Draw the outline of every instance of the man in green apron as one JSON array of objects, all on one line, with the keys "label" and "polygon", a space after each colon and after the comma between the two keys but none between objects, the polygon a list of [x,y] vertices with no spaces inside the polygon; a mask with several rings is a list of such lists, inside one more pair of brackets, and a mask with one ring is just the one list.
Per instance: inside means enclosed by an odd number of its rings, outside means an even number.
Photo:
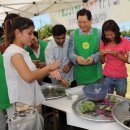
[{"label": "man in green apron", "polygon": [[85,9],[82,9],[77,12],[77,17],[79,29],[76,29],[71,33],[69,43],[68,52],[70,60],[73,62],[74,66],[74,78],[77,82],[78,85],[82,85],[94,83],[98,82],[102,77],[102,70],[101,65],[99,61],[99,52],[100,36],[101,36],[100,32],[97,28],[93,28],[91,27],[92,21],[92,16],[90,11]]}]

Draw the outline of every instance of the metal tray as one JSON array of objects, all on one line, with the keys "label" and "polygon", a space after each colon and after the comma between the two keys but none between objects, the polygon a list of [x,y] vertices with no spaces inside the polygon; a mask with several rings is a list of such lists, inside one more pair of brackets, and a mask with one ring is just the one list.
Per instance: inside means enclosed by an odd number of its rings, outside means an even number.
[{"label": "metal tray", "polygon": [[130,100],[127,100],[120,102],[113,107],[112,109],[112,113],[113,117],[117,122],[118,123],[125,128],[129,130],[130,130],[130,127],[129,127],[125,125],[124,124],[125,119],[126,120],[130,120],[130,110],[129,112],[130,106]]},{"label": "metal tray", "polygon": [[[96,111],[92,112],[90,112],[83,114],[80,110],[80,106],[84,101],[88,100],[87,97],[82,97],[84,98],[79,99],[72,104],[72,107],[73,111],[77,116],[82,118],[85,119],[93,121],[107,122],[114,121],[113,117],[111,116],[112,117],[107,117],[104,115],[98,115],[97,116]],[[126,100],[126,99],[120,96],[115,95],[111,94],[108,94],[108,96],[114,96],[115,97],[120,101],[118,102],[122,101]],[[102,101],[98,102],[95,102],[97,108],[102,102],[103,104],[103,101]],[[112,116],[112,113],[111,114]]]},{"label": "metal tray", "polygon": [[42,86],[42,92],[46,100],[50,100],[60,98],[66,96],[65,92],[65,88],[60,85],[46,85]]}]

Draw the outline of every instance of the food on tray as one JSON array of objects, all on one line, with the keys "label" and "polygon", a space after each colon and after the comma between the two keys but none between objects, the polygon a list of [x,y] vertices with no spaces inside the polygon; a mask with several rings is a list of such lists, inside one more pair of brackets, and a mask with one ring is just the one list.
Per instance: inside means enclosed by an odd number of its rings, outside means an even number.
[{"label": "food on tray", "polygon": [[81,104],[80,109],[80,110],[82,113],[91,112],[95,110],[95,103],[91,101],[87,101],[89,100],[85,101]]},{"label": "food on tray", "polygon": [[118,97],[116,97],[111,95],[111,97],[109,94],[108,98],[110,102],[118,102],[120,100],[116,98]]},{"label": "food on tray", "polygon": [[[120,105],[121,102],[126,100],[125,98],[117,95],[112,94],[108,94],[108,96],[104,99],[100,101],[93,101],[91,102],[95,103],[95,110],[90,112],[91,111],[87,112],[82,111],[82,108],[79,107],[86,101],[90,101],[87,97],[83,96],[85,97],[80,98],[72,104],[72,108],[75,114],[80,117],[84,119],[90,120],[93,121],[98,121],[105,122],[103,121],[107,122],[114,121],[115,116],[119,115],[119,120],[121,120],[123,118],[123,124],[124,122],[124,117],[120,116],[120,114],[125,114],[122,112],[123,113],[119,113],[117,112],[116,115],[112,116],[114,111],[115,106],[117,106],[118,103],[118,107],[116,107],[117,111],[119,111],[122,106],[123,105]],[[129,110],[129,104],[127,103],[128,104],[124,103],[126,104],[122,104],[125,105],[126,112],[127,111],[128,111],[126,115],[127,115],[127,119],[130,119],[130,115],[128,114],[130,114],[128,110]],[[114,102],[112,101],[111,103],[111,97],[113,100],[113,97],[110,96],[114,96],[116,98],[114,98]],[[118,102],[115,102],[116,101]],[[129,102],[130,104],[130,101]],[[124,108],[123,109],[124,111]]]},{"label": "food on tray", "polygon": [[84,101],[81,103],[79,108],[80,110],[83,114],[88,113],[88,114],[90,113],[91,115],[91,112],[95,113],[96,116],[103,115],[106,117],[112,117],[112,113],[111,112],[112,108],[115,104],[116,103],[120,101],[117,97],[113,95],[109,95],[107,99],[106,97],[104,100],[96,102],[92,101],[90,101],[86,99],[86,101]]}]

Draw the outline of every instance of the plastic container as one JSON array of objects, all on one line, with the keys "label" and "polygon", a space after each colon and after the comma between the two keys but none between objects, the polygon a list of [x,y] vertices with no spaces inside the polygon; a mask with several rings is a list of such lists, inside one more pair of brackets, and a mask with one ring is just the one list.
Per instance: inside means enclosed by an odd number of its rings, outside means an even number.
[{"label": "plastic container", "polygon": [[104,84],[89,84],[91,85],[86,85],[83,87],[83,91],[86,96],[89,100],[95,101],[99,101],[104,99],[107,95],[108,91],[108,86]]}]

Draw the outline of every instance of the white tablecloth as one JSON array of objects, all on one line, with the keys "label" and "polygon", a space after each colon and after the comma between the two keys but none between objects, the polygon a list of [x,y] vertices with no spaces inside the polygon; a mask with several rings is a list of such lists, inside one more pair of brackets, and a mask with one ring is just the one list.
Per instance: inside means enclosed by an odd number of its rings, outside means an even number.
[{"label": "white tablecloth", "polygon": [[51,100],[46,100],[45,105],[59,110],[66,112],[67,118],[67,124],[69,125],[78,127],[91,130],[127,130],[125,129],[120,125],[116,122],[98,122],[86,120],[79,117],[74,114],[72,108],[72,101],[67,98],[68,97],[64,97],[62,98]]}]

